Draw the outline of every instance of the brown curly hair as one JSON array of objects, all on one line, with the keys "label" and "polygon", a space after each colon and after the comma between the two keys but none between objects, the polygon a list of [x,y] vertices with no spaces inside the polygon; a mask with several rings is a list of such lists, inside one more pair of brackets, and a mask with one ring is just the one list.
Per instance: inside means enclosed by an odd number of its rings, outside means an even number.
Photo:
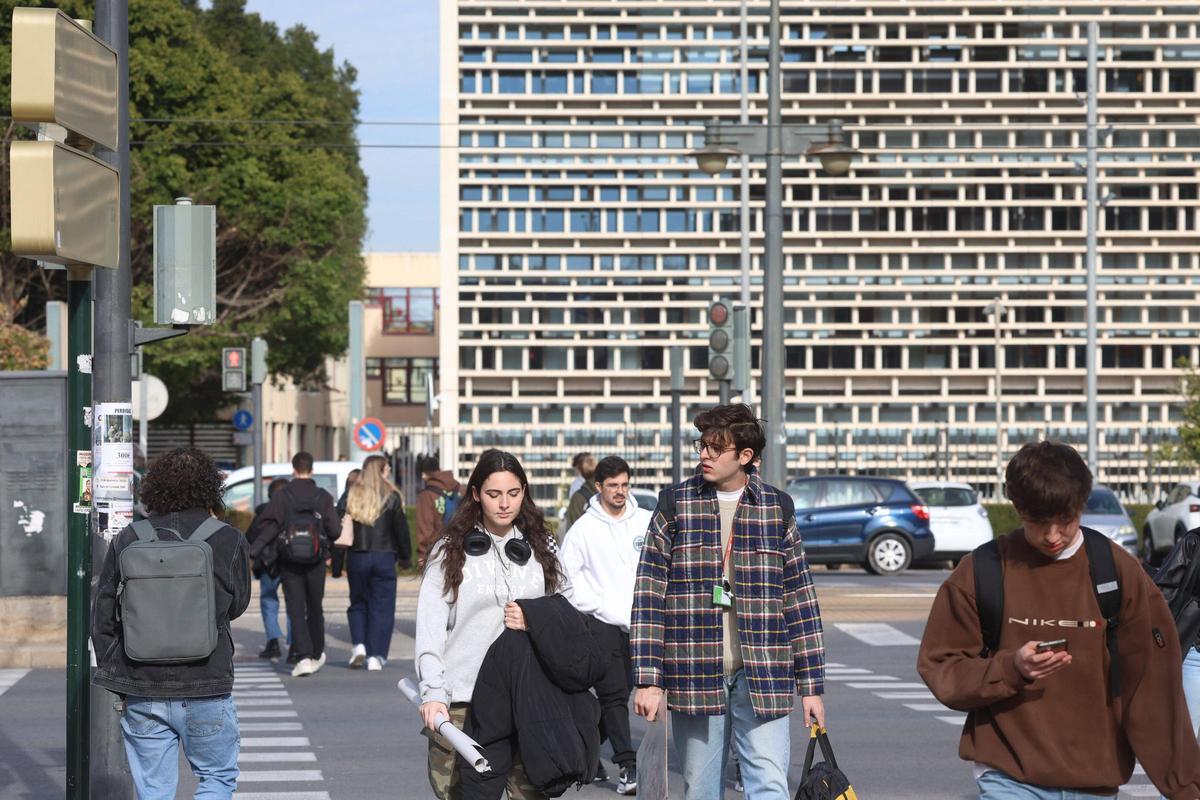
[{"label": "brown curly hair", "polygon": [[521,506],[514,523],[531,547],[534,556],[543,569],[545,592],[549,594],[557,590],[563,582],[563,574],[557,558],[553,535],[546,523],[544,515],[531,498],[527,476],[518,459],[513,454],[490,448],[482,454],[468,481],[467,485],[453,515],[445,527],[442,541],[444,589],[445,595],[456,601],[466,559],[464,544],[466,535],[482,522],[482,508],[476,496],[489,476],[497,472],[509,472],[517,478],[524,489]]},{"label": "brown curly hair", "polygon": [[207,454],[194,447],[185,447],[173,450],[155,460],[148,470],[141,487],[141,500],[148,513],[161,514],[197,509],[202,509],[220,516],[224,514],[223,491],[224,474]]}]

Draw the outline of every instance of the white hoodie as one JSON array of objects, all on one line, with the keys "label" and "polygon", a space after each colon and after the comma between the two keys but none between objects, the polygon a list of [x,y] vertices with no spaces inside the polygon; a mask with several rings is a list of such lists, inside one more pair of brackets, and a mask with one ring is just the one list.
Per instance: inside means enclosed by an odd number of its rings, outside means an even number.
[{"label": "white hoodie", "polygon": [[627,633],[630,629],[636,572],[642,547],[651,519],[651,512],[638,507],[633,497],[629,495],[621,518],[614,518],[604,509],[598,494],[590,499],[585,512],[566,533],[559,555],[574,592],[571,601],[578,610],[608,624],[619,626]]}]

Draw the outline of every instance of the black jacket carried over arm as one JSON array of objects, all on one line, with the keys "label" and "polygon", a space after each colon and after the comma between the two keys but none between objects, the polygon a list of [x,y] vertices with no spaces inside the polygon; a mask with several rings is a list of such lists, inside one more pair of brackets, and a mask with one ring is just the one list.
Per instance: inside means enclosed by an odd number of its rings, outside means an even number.
[{"label": "black jacket carried over arm", "polygon": [[277,490],[255,521],[258,531],[250,550],[251,559],[263,558],[266,550],[272,545],[286,525],[294,504],[309,503],[321,514],[323,529],[323,548],[326,553],[340,534],[340,519],[336,511],[333,498],[310,478],[294,478],[287,486]]},{"label": "black jacket carried over arm", "polygon": [[1200,556],[1200,528],[1191,531],[1182,537],[1164,561],[1154,579],[1162,591],[1176,623],[1180,638],[1181,648],[1185,656],[1191,647],[1200,645]]},{"label": "black jacket carried over arm", "polygon": [[474,689],[470,715],[470,733],[483,747],[510,739],[515,733],[529,782],[550,797],[558,797],[573,785],[590,783],[594,777],[599,756],[599,703],[588,690],[605,672],[605,660],[587,628],[585,618],[561,594],[541,598],[518,601],[525,615],[528,631],[505,630],[491,646],[483,662]]},{"label": "black jacket carried over arm", "polygon": [[[97,661],[94,682],[117,694],[167,698],[205,697],[226,694],[232,691],[234,646],[229,623],[245,612],[250,600],[250,576],[245,537],[238,529],[227,525],[207,539],[212,552],[218,635],[218,646],[206,659],[184,664],[150,664],[129,659],[122,643],[122,629],[118,617],[117,591],[122,579],[117,566],[120,551],[138,539],[131,526],[124,529],[112,542],[101,569],[92,616],[92,635]],[[209,515],[207,511],[196,509],[164,515],[151,515],[150,520],[155,527],[173,529],[186,540]]]}]

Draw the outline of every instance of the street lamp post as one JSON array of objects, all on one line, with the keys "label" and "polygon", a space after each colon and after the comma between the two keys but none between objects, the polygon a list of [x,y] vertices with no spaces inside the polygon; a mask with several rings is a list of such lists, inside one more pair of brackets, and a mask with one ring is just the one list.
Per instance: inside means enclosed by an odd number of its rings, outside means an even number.
[{"label": "street lamp post", "polygon": [[998,297],[984,308],[984,314],[994,319],[994,394],[996,429],[995,445],[996,491],[994,502],[1000,502],[1003,494],[1004,464],[1002,446],[1002,383],[1003,357],[1001,333],[1001,323],[1006,307],[1002,299]]},{"label": "street lamp post", "polygon": [[1099,481],[1097,371],[1098,363],[1097,330],[1097,291],[1098,209],[1100,202],[1098,195],[1098,45],[1099,27],[1097,22],[1089,22],[1087,30],[1086,165],[1086,323],[1087,331],[1086,368],[1087,462],[1095,480]]},{"label": "street lamp post", "polygon": [[700,169],[713,177],[724,171],[730,156],[764,157],[767,165],[764,242],[762,373],[760,385],[761,413],[765,420],[766,446],[763,455],[763,478],[775,486],[785,486],[787,469],[784,421],[784,330],[782,220],[782,162],[784,157],[817,157],[827,175],[846,175],[857,152],[848,146],[839,120],[817,125],[783,125],[780,98],[780,1],[772,0],[770,9],[767,125],[727,124],[715,120],[705,125],[705,147],[693,154]]}]

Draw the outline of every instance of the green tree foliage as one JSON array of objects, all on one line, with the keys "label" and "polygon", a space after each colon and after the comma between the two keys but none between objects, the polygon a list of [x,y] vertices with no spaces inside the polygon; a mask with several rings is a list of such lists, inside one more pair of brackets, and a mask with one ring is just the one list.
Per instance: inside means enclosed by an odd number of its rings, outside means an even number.
[{"label": "green tree foliage", "polygon": [[1184,357],[1177,362],[1177,366],[1182,372],[1180,393],[1183,398],[1180,422],[1177,433],[1177,440],[1160,445],[1157,460],[1171,461],[1194,466],[1200,466],[1200,370]]},{"label": "green tree foliage", "polygon": [[[262,335],[269,343],[271,373],[312,385],[324,379],[324,358],[344,352],[347,342],[347,302],[361,295],[364,271],[360,253],[365,230],[366,180],[359,163],[353,120],[358,110],[355,69],[319,47],[315,35],[300,26],[281,33],[275,25],[245,11],[244,0],[214,0],[206,10],[195,0],[130,0],[130,75],[133,315],[151,325],[153,297],[152,208],[184,195],[217,207],[218,323],[146,349],[147,370],[161,377],[173,391],[168,421],[202,421],[231,399],[219,390],[220,349]],[[16,320],[32,328],[40,324],[45,300],[65,295],[64,273],[47,273],[8,252],[7,142],[0,164],[2,218],[0,303],[28,309]],[[0,33],[0,102],[8,103],[11,30]],[[0,0],[0,25],[9,28],[14,5],[51,5],[30,0]],[[76,17],[90,14],[91,3],[63,0],[55,4]],[[6,140],[31,135],[10,123],[5,130]],[[317,124],[278,123],[306,119]]]},{"label": "green tree foliage", "polygon": [[12,322],[13,311],[0,303],[0,371],[42,370],[47,366],[49,353],[49,340],[40,335]]}]

